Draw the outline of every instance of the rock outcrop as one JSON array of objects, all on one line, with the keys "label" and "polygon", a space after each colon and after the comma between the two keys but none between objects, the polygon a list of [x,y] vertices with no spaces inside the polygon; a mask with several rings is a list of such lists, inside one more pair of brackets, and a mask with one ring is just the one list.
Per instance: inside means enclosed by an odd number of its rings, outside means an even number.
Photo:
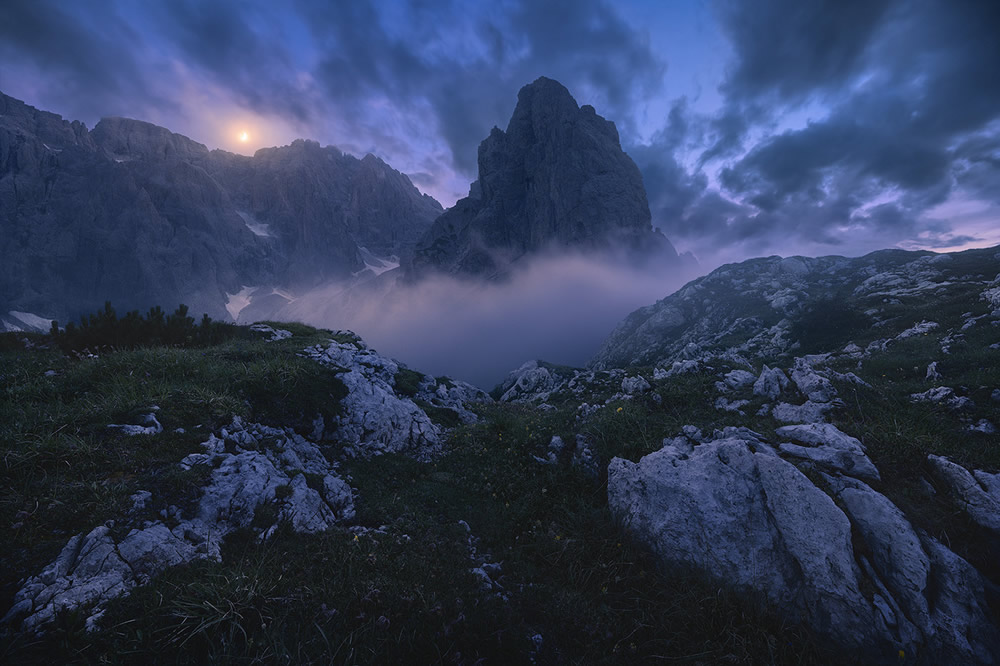
[{"label": "rock outcrop", "polygon": [[[996,248],[945,254],[883,250],[858,258],[828,257],[768,257],[722,266],[654,304],[633,311],[608,337],[590,364],[598,369],[636,365],[670,366],[674,362],[737,354],[746,358],[770,359],[817,352],[835,352],[858,359],[902,345],[933,338],[945,355],[970,327],[1000,320],[1000,311],[992,301],[1000,265]],[[935,322],[928,318],[955,311],[955,303],[968,303],[968,313]],[[980,294],[978,298],[969,300],[969,292]]]},{"label": "rock outcrop", "polygon": [[514,263],[534,253],[572,249],[578,251],[617,249],[655,251],[677,262],[677,254],[663,235],[652,230],[650,212],[640,172],[634,162],[622,150],[614,123],[598,116],[592,106],[579,107],[565,87],[553,80],[543,77],[520,89],[517,105],[505,132],[496,127],[480,145],[478,154],[479,176],[468,196],[437,219],[421,241],[408,272],[411,279],[436,271],[454,275],[500,277],[508,272]]},{"label": "rock outcrop", "polygon": [[991,474],[978,469],[972,472],[942,456],[929,455],[928,462],[937,480],[941,482],[949,493],[956,498],[972,520],[982,527],[1000,537],[1000,474]]},{"label": "rock outcrop", "polygon": [[[407,369],[396,361],[378,354],[357,337],[349,341],[336,341],[306,349],[303,355],[341,371],[338,376],[349,392],[341,401],[342,412],[333,423],[318,425],[317,434],[339,442],[347,455],[354,457],[369,457],[386,453],[403,453],[419,460],[428,460],[439,451],[443,440],[443,428],[430,417],[426,410],[430,408],[450,410],[460,422],[474,422],[477,418],[469,408],[472,404],[492,401],[487,394],[470,384],[445,378],[439,380]],[[405,381],[415,385],[402,386]]]},{"label": "rock outcrop", "polygon": [[[237,418],[217,436],[213,435],[203,444],[205,452],[188,455],[178,464],[186,470],[202,464],[212,470],[194,511],[188,514],[172,506],[153,521],[142,512],[152,493],[144,492],[137,500],[134,514],[113,530],[105,524],[71,538],[56,559],[39,574],[24,582],[4,620],[28,631],[40,631],[64,609],[86,609],[90,614],[89,626],[102,614],[103,605],[173,566],[205,558],[219,560],[222,541],[233,530],[250,526],[263,506],[274,505],[272,522],[256,528],[264,539],[277,527],[277,521],[286,521],[298,532],[317,532],[354,517],[353,492],[316,445],[293,432],[255,424],[244,424]],[[306,474],[319,481],[317,487],[310,486]],[[122,535],[122,526],[132,527]]]},{"label": "rock outcrop", "polygon": [[[341,414],[330,424],[317,417],[309,440],[292,430],[244,423],[239,418],[203,443],[204,452],[187,455],[178,464],[183,470],[201,469],[207,471],[207,481],[197,494],[196,508],[187,512],[172,505],[155,515],[145,509],[154,496],[148,490],[136,494],[134,510],[115,524],[101,525],[71,538],[57,558],[39,574],[25,581],[3,621],[29,631],[41,631],[64,609],[85,609],[95,621],[107,602],[148,581],[171,566],[206,558],[220,560],[223,539],[238,528],[254,527],[261,539],[267,539],[282,521],[298,532],[315,533],[352,519],[355,515],[353,491],[338,473],[340,460],[331,460],[316,442],[335,443],[342,456],[367,458],[386,453],[401,453],[424,462],[440,451],[447,428],[430,417],[450,411],[453,423],[471,423],[479,419],[470,407],[492,399],[476,387],[452,379],[427,377],[373,351],[355,335],[341,330],[329,344],[305,349],[302,354],[334,369],[348,392],[341,401]],[[128,435],[155,438],[146,446],[156,446],[155,437],[163,431],[153,408],[140,425],[110,425]],[[262,325],[253,328],[273,341],[285,339],[290,332]]]},{"label": "rock outcrop", "polygon": [[648,545],[665,566],[684,566],[734,588],[760,592],[786,616],[800,620],[841,648],[868,663],[910,663],[994,663],[1000,656],[1000,645],[986,597],[986,581],[969,563],[911,524],[897,506],[857,477],[879,477],[857,441],[829,425],[783,427],[777,433],[811,445],[803,461],[803,447],[776,446],[746,428],[728,428],[700,441],[680,435],[635,463],[615,457],[608,467],[608,497],[611,510],[631,534]]}]

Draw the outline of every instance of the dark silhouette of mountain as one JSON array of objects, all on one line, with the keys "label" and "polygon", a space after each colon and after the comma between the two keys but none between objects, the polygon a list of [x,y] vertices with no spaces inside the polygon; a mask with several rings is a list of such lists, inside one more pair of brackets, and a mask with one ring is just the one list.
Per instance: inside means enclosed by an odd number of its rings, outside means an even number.
[{"label": "dark silhouette of mountain", "polygon": [[69,122],[0,93],[0,238],[0,313],[19,311],[63,319],[97,309],[109,299],[121,310],[185,302],[193,312],[225,317],[227,300],[246,286],[266,285],[294,289],[351,276],[365,268],[368,252],[378,255],[405,255],[443,209],[433,198],[421,194],[406,177],[372,155],[360,159],[302,139],[289,146],[259,150],[252,158],[208,149],[203,145],[150,123],[121,118],[105,118],[90,132],[81,122]]},{"label": "dark silhouette of mountain", "polygon": [[556,81],[543,77],[520,89],[516,108],[505,132],[495,127],[478,149],[479,176],[469,195],[439,217],[421,241],[407,272],[411,280],[434,271],[458,275],[497,277],[504,275],[517,260],[540,252],[570,249],[582,251],[623,250],[637,256],[656,256],[678,262],[677,253],[667,239],[651,227],[651,217],[640,171],[621,147],[615,124],[597,115],[592,106],[579,107],[567,89]]}]

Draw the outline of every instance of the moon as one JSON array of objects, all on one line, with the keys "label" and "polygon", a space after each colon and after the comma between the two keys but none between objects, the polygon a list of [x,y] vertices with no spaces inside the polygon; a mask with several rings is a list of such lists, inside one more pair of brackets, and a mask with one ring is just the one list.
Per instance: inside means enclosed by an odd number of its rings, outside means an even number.
[{"label": "moon", "polygon": [[249,136],[247,132],[243,131],[240,135],[239,139],[240,141],[245,143],[249,140]]}]

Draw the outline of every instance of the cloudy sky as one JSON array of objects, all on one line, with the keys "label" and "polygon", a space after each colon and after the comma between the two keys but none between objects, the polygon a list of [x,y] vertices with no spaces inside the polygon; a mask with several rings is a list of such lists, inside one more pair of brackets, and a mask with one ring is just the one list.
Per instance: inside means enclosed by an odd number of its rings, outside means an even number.
[{"label": "cloudy sky", "polygon": [[355,154],[378,154],[447,206],[466,193],[476,173],[476,147],[494,125],[505,127],[520,87],[542,75],[561,80],[578,99],[617,123],[624,147],[642,168],[654,221],[680,250],[692,250],[706,266],[763,254],[857,254],[884,247],[952,249],[1000,244],[1000,4],[994,0],[805,0],[703,1],[503,0],[487,3],[441,0],[260,1],[4,0],[0,13],[0,91],[92,126],[101,116],[120,115],[153,121],[209,145],[245,153],[305,136]]}]

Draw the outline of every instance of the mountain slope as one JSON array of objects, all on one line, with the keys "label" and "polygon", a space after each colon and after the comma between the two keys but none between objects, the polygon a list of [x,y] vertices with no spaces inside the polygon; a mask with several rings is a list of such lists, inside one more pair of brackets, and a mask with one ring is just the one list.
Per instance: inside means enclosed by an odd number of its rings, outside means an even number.
[{"label": "mountain slope", "polygon": [[289,288],[348,277],[366,267],[360,247],[383,256],[409,253],[418,237],[442,211],[438,203],[417,191],[406,177],[371,155],[361,160],[313,142],[298,141],[289,146],[261,150],[252,158],[216,151],[153,124],[122,118],[104,118],[92,131],[0,93],[0,234],[9,241],[0,246],[0,312],[19,311],[64,319],[98,308],[106,299],[125,309],[144,309],[152,304],[185,302],[195,311],[226,318],[226,302],[245,286],[266,285]]},{"label": "mountain slope", "polygon": [[1000,309],[996,290],[1000,264],[998,247],[947,254],[885,250],[854,259],[839,257],[768,257],[724,266],[692,282],[661,301],[633,312],[613,331],[591,363],[597,369],[632,365],[664,365],[729,351],[753,359],[835,351],[852,342],[863,346],[884,344],[926,319],[943,331],[954,330],[956,336],[989,313]]}]

